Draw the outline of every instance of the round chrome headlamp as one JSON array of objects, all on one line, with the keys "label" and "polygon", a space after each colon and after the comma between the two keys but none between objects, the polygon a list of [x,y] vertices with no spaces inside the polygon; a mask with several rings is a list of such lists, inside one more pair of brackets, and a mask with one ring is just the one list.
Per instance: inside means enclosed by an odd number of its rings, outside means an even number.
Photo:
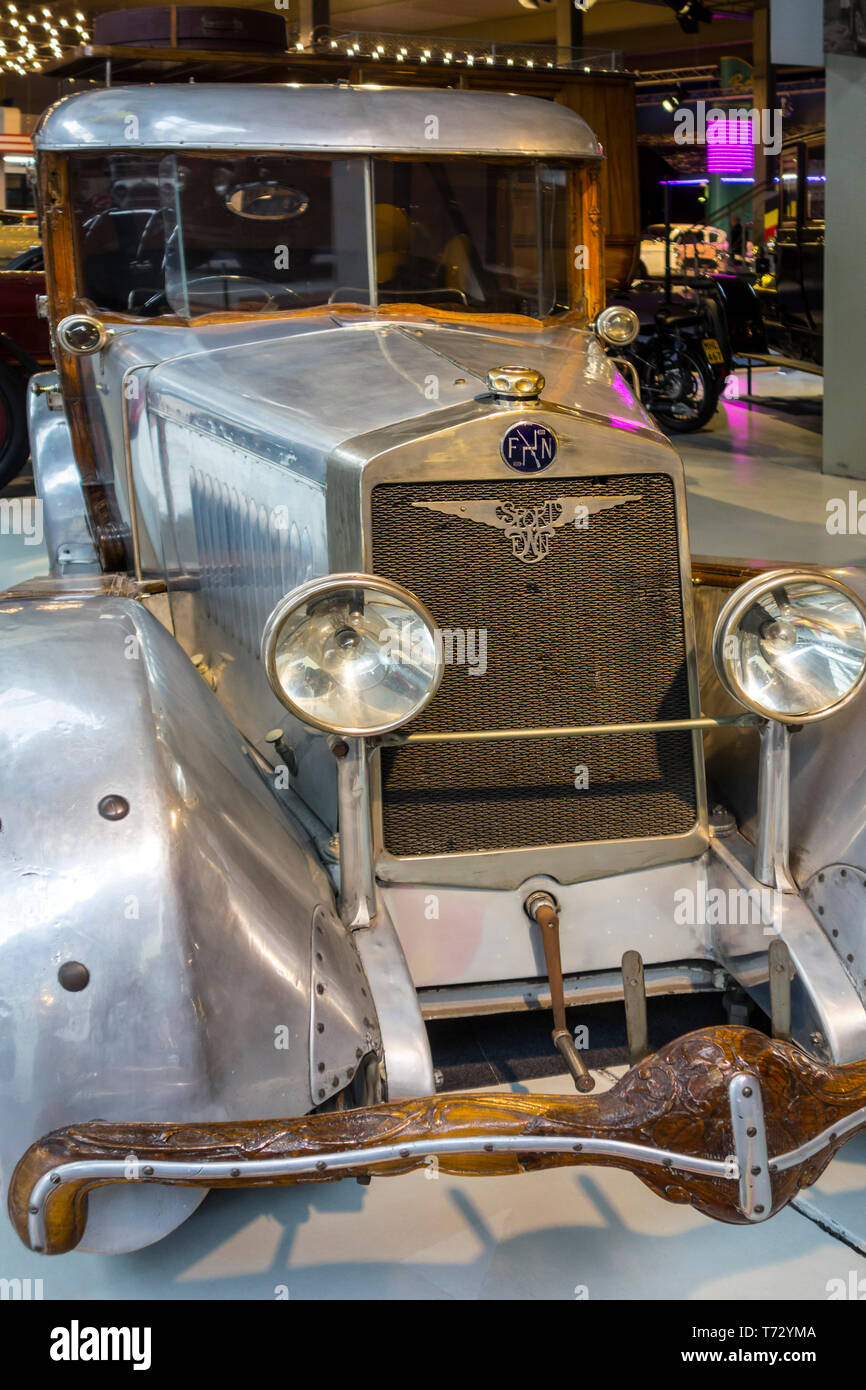
[{"label": "round chrome headlamp", "polygon": [[274,693],[298,719],[320,730],[359,737],[386,733],[403,725],[421,711],[436,691],[442,674],[441,650],[433,617],[415,596],[394,581],[357,572],[317,578],[291,592],[278,603],[264,627],[261,655]]},{"label": "round chrome headlamp", "polygon": [[728,692],[745,706],[763,717],[785,723],[811,722],[830,715],[852,699],[866,679],[866,610],[858,597],[839,581],[824,575],[787,570],[758,575],[735,590],[718,615],[713,638],[713,659],[718,676]]},{"label": "round chrome headlamp", "polygon": [[614,347],[623,347],[629,345],[638,336],[640,325],[637,314],[630,308],[623,306],[610,306],[599,313],[595,321],[595,333],[607,344]]}]

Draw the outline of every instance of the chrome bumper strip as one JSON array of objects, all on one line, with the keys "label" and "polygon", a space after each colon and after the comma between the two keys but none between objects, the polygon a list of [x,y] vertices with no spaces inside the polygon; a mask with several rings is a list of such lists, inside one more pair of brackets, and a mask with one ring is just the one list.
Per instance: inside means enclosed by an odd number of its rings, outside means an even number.
[{"label": "chrome bumper strip", "polygon": [[812,1158],[837,1139],[855,1130],[866,1121],[866,1107],[862,1107],[823,1130],[817,1136],[796,1148],[772,1159],[769,1164],[770,1172],[784,1171]]}]

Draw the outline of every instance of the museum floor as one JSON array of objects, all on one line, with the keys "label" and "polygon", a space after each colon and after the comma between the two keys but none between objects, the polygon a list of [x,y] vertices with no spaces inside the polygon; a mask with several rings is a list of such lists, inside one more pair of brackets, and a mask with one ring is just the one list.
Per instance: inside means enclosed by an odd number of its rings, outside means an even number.
[{"label": "museum floor", "polygon": [[[856,1298],[866,1273],[866,1146],[865,1136],[846,1147],[819,1184],[769,1223],[749,1228],[727,1227],[657,1199],[632,1176],[609,1169],[557,1170],[544,1175],[473,1180],[421,1172],[360,1186],[351,1180],[333,1186],[211,1194],[188,1222],[164,1242],[134,1255],[111,1258],[80,1254],[45,1260],[22,1249],[7,1222],[0,1222],[0,1275],[43,1279],[44,1298],[201,1299],[625,1299],[825,1300],[834,1288]],[[786,400],[782,409],[728,401],[705,432],[675,441],[686,463],[692,548],[698,554],[796,559],[832,565],[866,560],[866,537],[829,535],[826,526],[828,500],[847,496],[848,482],[820,474],[820,379],[769,372],[756,378],[755,391]],[[45,557],[18,537],[0,536],[0,587],[41,571]],[[693,1026],[697,999],[652,1006],[651,1025],[669,1036]],[[477,1067],[471,1081],[509,1074],[500,1059],[486,1054],[482,1030],[466,1025]],[[604,1059],[622,1055],[623,1029],[607,1007],[604,1025],[617,1033],[595,1074],[604,1088],[625,1068]],[[531,1080],[510,1081],[510,1089],[567,1092],[571,1083],[562,1075],[540,1077],[533,1067]]]}]

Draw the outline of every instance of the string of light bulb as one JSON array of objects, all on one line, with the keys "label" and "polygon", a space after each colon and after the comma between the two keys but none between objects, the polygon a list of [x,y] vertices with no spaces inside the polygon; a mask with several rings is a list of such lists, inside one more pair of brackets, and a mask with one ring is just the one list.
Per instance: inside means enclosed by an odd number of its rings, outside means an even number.
[{"label": "string of light bulb", "polygon": [[[369,61],[451,66],[524,68],[529,70],[566,69],[586,72],[618,70],[621,55],[609,50],[564,49],[549,45],[522,45],[497,43],[465,45],[455,40],[392,34],[323,32],[319,30],[313,43],[296,41],[289,47],[311,54],[331,53]],[[67,55],[72,48],[91,42],[91,34],[85,13],[79,9],[61,15],[45,6],[28,6],[12,0],[0,0],[0,69],[24,75],[37,72]]]},{"label": "string of light bulb", "polygon": [[71,47],[89,42],[90,32],[85,14],[80,10],[59,16],[57,11],[41,6],[30,7],[13,3],[9,0],[7,4],[0,4],[0,70],[11,71],[23,76],[40,71],[46,62],[61,58]]},{"label": "string of light bulb", "polygon": [[412,63],[422,65],[520,68],[539,71],[561,69],[584,72],[617,70],[620,65],[620,55],[608,49],[602,50],[559,48],[553,45],[480,42],[464,47],[465,41],[415,36],[357,31],[346,33],[319,31],[312,42],[299,40],[294,42],[295,52],[311,54],[327,53],[370,62]]}]

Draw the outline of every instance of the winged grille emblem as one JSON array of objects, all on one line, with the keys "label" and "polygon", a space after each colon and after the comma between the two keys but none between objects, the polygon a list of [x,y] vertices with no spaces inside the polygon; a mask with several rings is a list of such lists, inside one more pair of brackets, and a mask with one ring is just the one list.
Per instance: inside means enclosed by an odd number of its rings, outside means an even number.
[{"label": "winged grille emblem", "polygon": [[451,515],[502,530],[506,539],[511,541],[512,553],[515,558],[527,564],[535,564],[547,558],[555,530],[571,523],[578,529],[586,529],[590,515],[642,500],[639,495],[619,497],[600,497],[594,496],[560,497],[532,506],[494,500],[426,500],[413,502],[412,506]]}]

